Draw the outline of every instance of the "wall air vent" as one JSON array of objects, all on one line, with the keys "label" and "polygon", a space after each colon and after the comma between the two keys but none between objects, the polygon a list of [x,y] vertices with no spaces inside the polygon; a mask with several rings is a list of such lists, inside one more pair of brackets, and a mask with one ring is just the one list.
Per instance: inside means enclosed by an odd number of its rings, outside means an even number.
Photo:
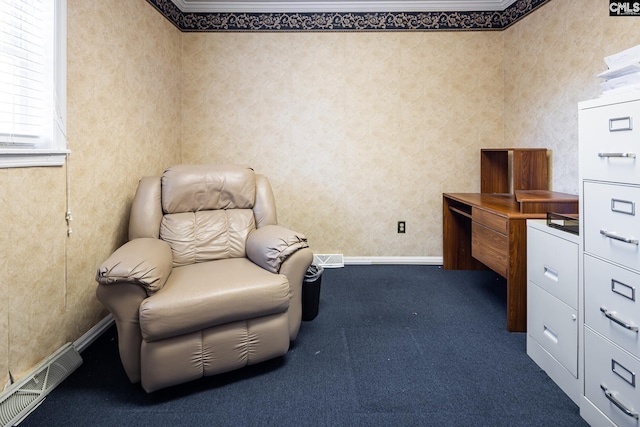
[{"label": "wall air vent", "polygon": [[39,405],[50,392],[82,364],[82,358],[71,343],[67,343],[43,362],[21,381],[11,385],[0,394],[0,426],[13,426],[18,423]]},{"label": "wall air vent", "polygon": [[313,264],[320,266],[324,268],[337,268],[344,267],[344,258],[342,254],[314,254]]}]

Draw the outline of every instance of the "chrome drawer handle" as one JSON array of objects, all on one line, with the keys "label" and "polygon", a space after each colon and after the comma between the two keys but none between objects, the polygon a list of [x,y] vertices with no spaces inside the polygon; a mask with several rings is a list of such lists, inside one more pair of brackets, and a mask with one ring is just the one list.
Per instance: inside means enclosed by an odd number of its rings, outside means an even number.
[{"label": "chrome drawer handle", "polygon": [[634,326],[620,319],[613,314],[613,313],[608,311],[605,307],[600,307],[600,311],[609,319],[614,322],[628,330],[638,333],[639,328],[637,327],[639,326]]},{"label": "chrome drawer handle", "polygon": [[611,391],[605,386],[601,384],[600,387],[604,393],[607,399],[622,411],[628,416],[635,419],[639,419],[639,414],[629,409],[615,397]]},{"label": "chrome drawer handle", "polygon": [[600,230],[600,234],[612,239],[620,241],[631,244],[637,245],[639,244],[639,240],[637,239],[633,239],[624,237],[611,233],[606,230]]},{"label": "chrome drawer handle", "polygon": [[636,158],[636,153],[625,153],[627,152],[621,153],[611,153],[601,152],[597,155],[601,158]]}]

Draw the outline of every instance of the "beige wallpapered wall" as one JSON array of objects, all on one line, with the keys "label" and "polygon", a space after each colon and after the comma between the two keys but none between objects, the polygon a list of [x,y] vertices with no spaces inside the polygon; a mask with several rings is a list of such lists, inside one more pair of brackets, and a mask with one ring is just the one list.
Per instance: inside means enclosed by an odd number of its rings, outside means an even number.
[{"label": "beige wallpapered wall", "polygon": [[0,199],[3,217],[0,236],[0,388],[7,382],[9,369],[17,380],[65,343],[75,340],[107,314],[95,297],[95,272],[98,266],[125,238],[128,210],[139,176],[160,173],[164,167],[180,161],[179,121],[181,88],[180,32],[144,1],[105,0],[101,1],[68,0],[68,108],[67,131],[70,148],[70,205],[73,217],[71,237],[67,238],[66,216],[66,167],[7,169],[0,169]]},{"label": "beige wallpapered wall", "polygon": [[[307,233],[316,252],[340,252],[350,256],[441,256],[441,192],[446,191],[478,191],[479,148],[499,145],[546,146],[552,150],[553,185],[555,190],[577,192],[577,102],[598,95],[596,74],[604,69],[603,56],[640,43],[640,18],[608,18],[606,4],[597,0],[553,0],[504,32],[250,34],[182,34],[144,0],[68,0],[68,134],[72,153],[69,167],[73,234],[66,238],[66,168],[0,169],[0,200],[5,218],[0,227],[0,380],[5,384],[9,368],[17,378],[68,341],[74,341],[106,314],[95,298],[94,270],[124,240],[129,204],[140,176],[159,173],[168,165],[179,162],[230,161],[247,163],[271,178],[279,206],[281,223]],[[407,220],[407,235],[395,234],[396,220]]]},{"label": "beige wallpapered wall", "polygon": [[[182,133],[184,162],[238,162],[248,164],[269,177],[275,190],[281,224],[305,232],[316,253],[341,253],[348,256],[441,256],[441,195],[443,191],[479,191],[479,148],[502,145],[503,107],[502,32],[429,33],[185,34],[183,38],[184,84]],[[406,220],[407,234],[398,234],[396,228],[398,220]]]},{"label": "beige wallpapered wall", "polygon": [[640,17],[608,17],[608,3],[600,0],[552,0],[519,23],[504,32],[505,47],[504,51],[505,99],[505,142],[519,146],[546,147],[551,150],[552,186],[554,190],[578,194],[578,102],[598,97],[601,93],[597,74],[607,69],[603,58],[636,45],[640,44]]}]

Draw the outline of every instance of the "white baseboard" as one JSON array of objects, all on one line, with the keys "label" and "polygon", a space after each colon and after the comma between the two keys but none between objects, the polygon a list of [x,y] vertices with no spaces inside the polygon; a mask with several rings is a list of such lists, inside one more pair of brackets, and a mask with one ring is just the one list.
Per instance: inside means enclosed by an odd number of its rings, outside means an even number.
[{"label": "white baseboard", "polygon": [[407,257],[403,256],[373,257],[349,257],[345,256],[344,261],[345,265],[372,265],[377,264],[400,265],[443,265],[443,257]]},{"label": "white baseboard", "polygon": [[82,352],[92,343],[99,337],[114,323],[114,316],[110,313],[90,329],[73,343],[74,348],[79,352]]}]

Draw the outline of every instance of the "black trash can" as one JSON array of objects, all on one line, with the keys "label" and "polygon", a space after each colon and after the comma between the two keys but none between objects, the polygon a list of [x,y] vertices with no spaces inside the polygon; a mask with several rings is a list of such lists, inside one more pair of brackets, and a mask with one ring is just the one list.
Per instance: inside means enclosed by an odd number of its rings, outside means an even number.
[{"label": "black trash can", "polygon": [[311,264],[308,269],[303,280],[302,293],[302,321],[311,321],[317,316],[319,307],[319,300],[323,267]]}]

